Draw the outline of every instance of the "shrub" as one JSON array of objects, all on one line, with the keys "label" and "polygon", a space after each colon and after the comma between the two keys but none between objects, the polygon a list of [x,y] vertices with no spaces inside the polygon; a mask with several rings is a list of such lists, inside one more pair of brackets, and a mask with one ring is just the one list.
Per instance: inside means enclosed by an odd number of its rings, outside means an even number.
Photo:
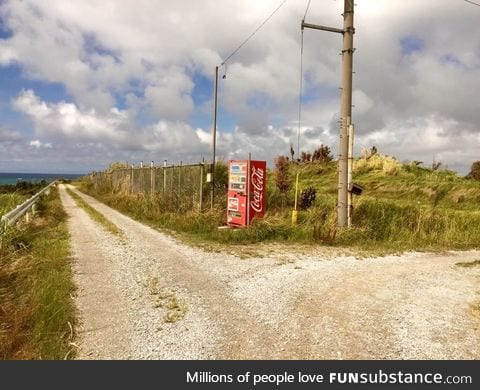
[{"label": "shrub", "polygon": [[316,189],[312,187],[309,187],[301,191],[300,197],[300,201],[299,203],[300,209],[305,210],[309,209],[313,204],[316,198]]},{"label": "shrub", "polygon": [[331,151],[330,147],[326,146],[322,144],[322,145],[313,152],[312,159],[313,162],[327,163],[333,160],[333,156],[331,155]]},{"label": "shrub", "polygon": [[275,178],[276,186],[282,196],[282,206],[286,205],[285,204],[286,196],[291,187],[291,180],[289,174],[289,163],[288,159],[284,156],[278,156],[275,160]]},{"label": "shrub", "polygon": [[469,178],[480,181],[480,161],[477,161],[472,164],[471,170],[468,176]]},{"label": "shrub", "polygon": [[301,162],[306,163],[311,161],[312,155],[311,153],[306,152],[302,152],[301,155],[301,159],[300,157]]}]

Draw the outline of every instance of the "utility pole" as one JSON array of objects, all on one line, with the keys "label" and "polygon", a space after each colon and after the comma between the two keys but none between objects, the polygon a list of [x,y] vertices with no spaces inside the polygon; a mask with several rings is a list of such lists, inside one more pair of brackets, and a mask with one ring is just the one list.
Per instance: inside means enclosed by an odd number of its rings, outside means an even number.
[{"label": "utility pole", "polygon": [[344,28],[340,29],[317,25],[309,24],[302,21],[302,28],[309,28],[343,34],[342,65],[341,106],[339,156],[338,171],[337,227],[348,227],[348,149],[349,145],[348,136],[348,128],[352,110],[352,80],[353,58],[354,49],[353,46],[353,36],[355,32],[354,25],[354,0],[344,0]]},{"label": "utility pole", "polygon": [[214,90],[214,113],[213,117],[212,142],[212,153],[211,176],[211,208],[214,209],[215,187],[215,171],[216,149],[216,141],[217,119],[217,113],[218,91],[218,73],[219,67],[217,66],[215,67]]}]

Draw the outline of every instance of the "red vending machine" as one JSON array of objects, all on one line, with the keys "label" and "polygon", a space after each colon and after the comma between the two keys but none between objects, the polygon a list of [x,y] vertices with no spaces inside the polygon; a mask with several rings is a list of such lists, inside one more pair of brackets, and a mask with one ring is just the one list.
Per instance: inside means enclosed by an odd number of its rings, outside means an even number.
[{"label": "red vending machine", "polygon": [[232,160],[229,163],[228,203],[227,210],[227,223],[232,226],[248,226],[253,219],[263,217],[265,212],[266,178],[266,161]]}]

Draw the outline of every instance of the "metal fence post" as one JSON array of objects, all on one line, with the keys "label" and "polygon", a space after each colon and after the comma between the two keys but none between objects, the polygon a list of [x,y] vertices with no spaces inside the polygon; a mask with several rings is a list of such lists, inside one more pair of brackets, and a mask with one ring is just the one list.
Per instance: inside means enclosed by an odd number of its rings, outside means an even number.
[{"label": "metal fence post", "polygon": [[154,194],[155,186],[155,170],[154,163],[152,160],[150,168],[150,191],[152,195]]},{"label": "metal fence post", "polygon": [[179,167],[178,185],[178,197],[180,200],[181,190],[181,182],[182,166],[182,162],[181,160]]},{"label": "metal fence post", "polygon": [[166,174],[167,160],[164,160],[163,171],[163,190],[164,194],[166,192],[166,188],[167,180]]},{"label": "metal fence post", "polygon": [[171,173],[170,184],[170,188],[172,196],[173,198],[174,193],[174,189],[173,185],[174,177],[175,166],[174,163],[171,167]]},{"label": "metal fence post", "polygon": [[199,210],[200,214],[202,212],[203,204],[203,185],[204,167],[204,161],[203,161],[201,166],[200,167],[200,177],[199,196]]},{"label": "metal fence post", "polygon": [[134,167],[132,164],[131,169],[131,181],[130,185],[131,189],[131,194],[134,194]]}]

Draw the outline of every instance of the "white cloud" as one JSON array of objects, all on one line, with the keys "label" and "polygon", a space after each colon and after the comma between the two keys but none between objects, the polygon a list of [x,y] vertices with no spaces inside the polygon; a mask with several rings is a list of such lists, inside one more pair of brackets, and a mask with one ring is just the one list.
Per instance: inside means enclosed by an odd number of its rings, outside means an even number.
[{"label": "white cloud", "polygon": [[43,143],[39,140],[31,140],[29,144],[30,146],[35,148],[38,149],[45,148],[50,149],[53,147],[51,143]]},{"label": "white cloud", "polygon": [[[42,100],[38,91],[24,90],[14,101],[15,108],[31,119],[39,142],[47,143],[59,137],[72,154],[80,152],[73,146],[80,142],[100,154],[109,149],[109,158],[124,157],[123,151],[177,155],[177,160],[208,154],[209,130],[196,128],[191,116],[208,109],[209,100],[195,105],[195,75],[212,80],[213,70],[278,4],[276,0],[260,1],[213,0],[172,2],[155,0],[105,1],[87,0],[81,1],[46,0],[41,2],[4,0],[0,6],[1,21],[13,36],[0,41],[0,65],[17,64],[29,78],[62,84],[73,99],[68,102],[50,102]],[[456,150],[466,158],[475,158],[478,147],[479,121],[476,92],[480,87],[480,37],[476,29],[478,9],[455,0],[357,0],[356,14],[354,100],[353,120],[356,124],[358,145],[374,143],[400,158],[416,158],[435,153],[444,156],[446,162],[464,168],[472,162],[462,162],[448,148]],[[291,141],[296,145],[298,105],[300,28],[305,2],[287,2],[271,21],[228,62],[227,77],[220,84],[220,107],[236,120],[220,130],[219,141],[220,155],[229,156],[255,152],[258,158],[287,152]],[[336,149],[339,96],[333,93],[340,84],[341,35],[305,29],[304,67],[305,86],[309,93],[303,108],[302,146],[311,149],[320,143],[327,143]],[[342,1],[328,3],[312,2],[307,22],[341,27]],[[419,51],[410,52],[400,43],[406,36],[421,42]]]},{"label": "white cloud", "polygon": [[17,142],[21,140],[22,138],[20,134],[20,133],[6,129],[2,127],[0,127],[0,143],[8,143]]},{"label": "white cloud", "polygon": [[73,140],[77,139],[86,140],[121,141],[126,137],[126,132],[122,131],[121,127],[127,120],[126,114],[118,109],[112,108],[108,114],[102,116],[93,109],[82,111],[75,104],[63,102],[57,103],[47,103],[39,99],[32,90],[23,90],[13,103],[14,108],[24,113],[29,116],[33,123],[37,134],[44,137],[55,137],[60,136],[67,137]]}]

